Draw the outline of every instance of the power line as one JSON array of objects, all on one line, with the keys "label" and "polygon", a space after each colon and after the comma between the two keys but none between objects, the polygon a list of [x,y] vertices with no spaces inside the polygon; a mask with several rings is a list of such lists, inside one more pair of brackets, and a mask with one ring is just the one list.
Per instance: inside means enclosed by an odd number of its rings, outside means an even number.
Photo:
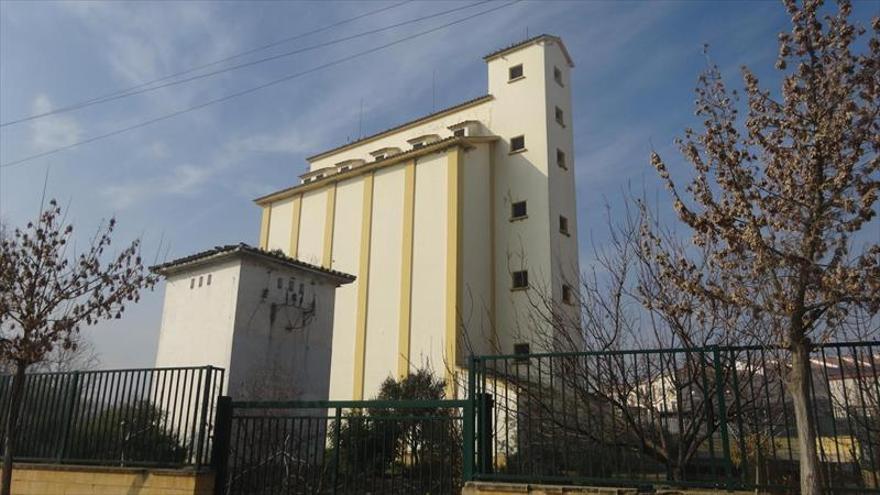
[{"label": "power line", "polygon": [[210,67],[254,53],[331,29],[363,18],[381,13],[412,2],[413,0],[406,0],[349,18],[315,29],[268,43],[231,55],[177,72],[163,76],[100,96],[91,98],[67,105],[45,112],[1,123],[0,128],[56,114],[78,109],[87,106],[104,102],[124,94],[203,69]]},{"label": "power line", "polygon": [[284,58],[366,36],[393,29],[409,24],[414,23],[468,9],[484,4],[493,0],[483,0],[479,2],[400,22],[394,24],[302,48],[227,67],[182,79],[154,86],[117,94],[100,99],[69,106],[44,113],[39,116],[32,116],[27,118],[0,124],[3,127],[55,114],[77,110],[83,108],[149,92],[206,78],[232,71]]},{"label": "power line", "polygon": [[172,112],[125,127],[64,146],[1,164],[0,168],[6,168],[39,158],[57,153],[140,128],[209,106],[227,101],[242,96],[340,64],[435,32],[440,30],[513,5],[524,0],[514,0],[500,6],[491,8],[445,24],[401,38],[397,40],[372,48],[314,67],[310,69],[275,79],[265,83]]}]

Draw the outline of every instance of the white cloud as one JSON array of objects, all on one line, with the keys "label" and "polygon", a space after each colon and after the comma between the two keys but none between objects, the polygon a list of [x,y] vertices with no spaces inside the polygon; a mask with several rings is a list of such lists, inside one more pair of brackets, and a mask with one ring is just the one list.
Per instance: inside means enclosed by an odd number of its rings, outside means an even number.
[{"label": "white cloud", "polygon": [[198,193],[201,187],[213,174],[213,170],[209,167],[202,167],[188,164],[176,167],[170,174],[146,179],[141,179],[123,184],[116,184],[108,186],[101,193],[115,209],[123,209],[149,198],[160,196],[189,196]]},{"label": "white cloud", "polygon": [[[81,128],[77,120],[70,116],[60,114],[46,117],[32,121],[30,125],[31,133],[31,144],[35,151],[39,152],[70,145],[78,141],[81,134]],[[32,103],[32,113],[37,114],[45,113],[52,110],[51,102],[46,94],[39,94]]]},{"label": "white cloud", "polygon": [[[106,58],[111,73],[119,82],[120,88],[134,86],[221,58],[240,50],[239,28],[218,16],[217,8],[209,4],[180,2],[166,2],[159,8],[153,3],[144,4],[120,2],[69,2],[61,4],[79,18],[83,25],[104,42],[100,55]],[[190,103],[204,91],[207,82],[201,84],[174,86],[172,90],[160,90],[146,95],[157,109],[171,110]]]}]

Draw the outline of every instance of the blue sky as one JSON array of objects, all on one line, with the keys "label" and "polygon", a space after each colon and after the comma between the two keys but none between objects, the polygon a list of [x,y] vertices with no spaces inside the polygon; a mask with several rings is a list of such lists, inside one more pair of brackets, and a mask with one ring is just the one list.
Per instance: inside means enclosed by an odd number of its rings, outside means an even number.
[{"label": "blue sky", "polygon": [[[82,237],[94,231],[102,217],[118,217],[117,243],[142,235],[148,259],[177,257],[217,245],[242,241],[256,243],[260,213],[252,198],[291,185],[305,168],[305,157],[357,137],[360,108],[363,99],[362,133],[369,134],[486,92],[483,54],[540,32],[561,35],[576,63],[573,78],[575,153],[582,268],[589,267],[593,245],[601,246],[605,238],[605,202],[618,209],[622,192],[629,188],[665,202],[647,156],[653,147],[674,163],[680,162],[672,140],[693,124],[693,86],[706,62],[701,49],[705,42],[729,82],[739,87],[738,66],[750,65],[771,89],[779,79],[773,67],[777,51],[776,34],[789,26],[780,2],[623,1],[619,2],[523,1],[500,10],[381,51],[255,93],[70,150],[0,170],[0,216],[8,225],[22,225],[36,215],[45,178],[49,197],[59,198]],[[0,2],[0,121],[4,122],[97,96],[218,59],[399,2],[399,0],[367,2]],[[124,127],[341,58],[488,8],[484,5],[330,47],[104,104],[4,128],[0,134],[0,162],[4,163]],[[153,363],[161,311],[161,287],[128,311],[125,319],[88,330],[104,367],[147,366]],[[242,60],[276,54],[475,2],[412,2],[325,32],[280,45]],[[855,18],[865,24],[880,11],[877,2],[855,3]],[[436,104],[432,98],[432,79],[436,81]],[[168,248],[158,252],[160,238]]]}]

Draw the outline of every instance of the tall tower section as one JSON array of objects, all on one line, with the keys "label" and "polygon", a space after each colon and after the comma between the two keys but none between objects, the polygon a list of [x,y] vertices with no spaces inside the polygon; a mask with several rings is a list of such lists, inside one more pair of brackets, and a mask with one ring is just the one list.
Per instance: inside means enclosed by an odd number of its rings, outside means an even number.
[{"label": "tall tower section", "polygon": [[333,323],[330,398],[372,398],[388,376],[401,377],[415,369],[428,368],[445,377],[450,388],[462,377],[468,355],[549,351],[550,325],[534,318],[532,303],[551,297],[553,309],[577,317],[574,290],[577,286],[578,270],[570,82],[571,60],[560,38],[544,34],[487,55],[488,93],[306,158],[309,169],[291,186],[256,199],[263,211],[259,247],[322,267],[355,275],[355,281],[337,289]]},{"label": "tall tower section", "polygon": [[506,353],[524,350],[527,343],[532,352],[547,350],[548,329],[535,320],[531,307],[536,293],[551,297],[558,308],[576,318],[575,295],[579,276],[571,88],[571,70],[574,65],[562,41],[552,35],[541,35],[487,55],[489,93],[494,96],[489,129],[500,138],[496,143],[494,172],[496,325],[500,351]]}]

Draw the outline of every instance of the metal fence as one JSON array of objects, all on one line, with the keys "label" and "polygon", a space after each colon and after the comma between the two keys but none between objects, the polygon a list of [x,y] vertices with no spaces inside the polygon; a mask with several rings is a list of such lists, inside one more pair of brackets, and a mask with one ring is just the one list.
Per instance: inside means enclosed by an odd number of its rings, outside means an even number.
[{"label": "metal fence", "polygon": [[[474,357],[471,364],[470,381],[478,411],[489,411],[478,419],[476,479],[631,485],[710,486],[728,488],[759,488],[787,493],[798,484],[798,449],[793,406],[783,381],[789,359],[784,352],[756,347],[714,347],[710,348],[566,353]],[[880,493],[880,342],[818,345],[812,353],[810,379],[822,478],[828,492]]]},{"label": "metal fence", "polygon": [[[208,366],[203,367],[136,369],[27,374],[16,439],[15,459],[20,461],[111,465],[116,466],[205,466],[211,462],[211,434],[216,402],[222,391],[225,370]],[[13,376],[3,375],[0,379],[0,412],[4,419],[8,413]],[[0,426],[0,436],[4,433],[4,420]]]},{"label": "metal fence", "polygon": [[217,483],[225,486],[225,494],[423,493],[438,494],[460,493],[463,478],[471,475],[473,456],[473,442],[464,442],[463,438],[473,439],[473,413],[470,400],[268,402],[229,402],[230,413],[223,413],[227,403],[224,397],[218,417],[218,452],[223,451],[228,441],[228,459],[220,464]]}]

